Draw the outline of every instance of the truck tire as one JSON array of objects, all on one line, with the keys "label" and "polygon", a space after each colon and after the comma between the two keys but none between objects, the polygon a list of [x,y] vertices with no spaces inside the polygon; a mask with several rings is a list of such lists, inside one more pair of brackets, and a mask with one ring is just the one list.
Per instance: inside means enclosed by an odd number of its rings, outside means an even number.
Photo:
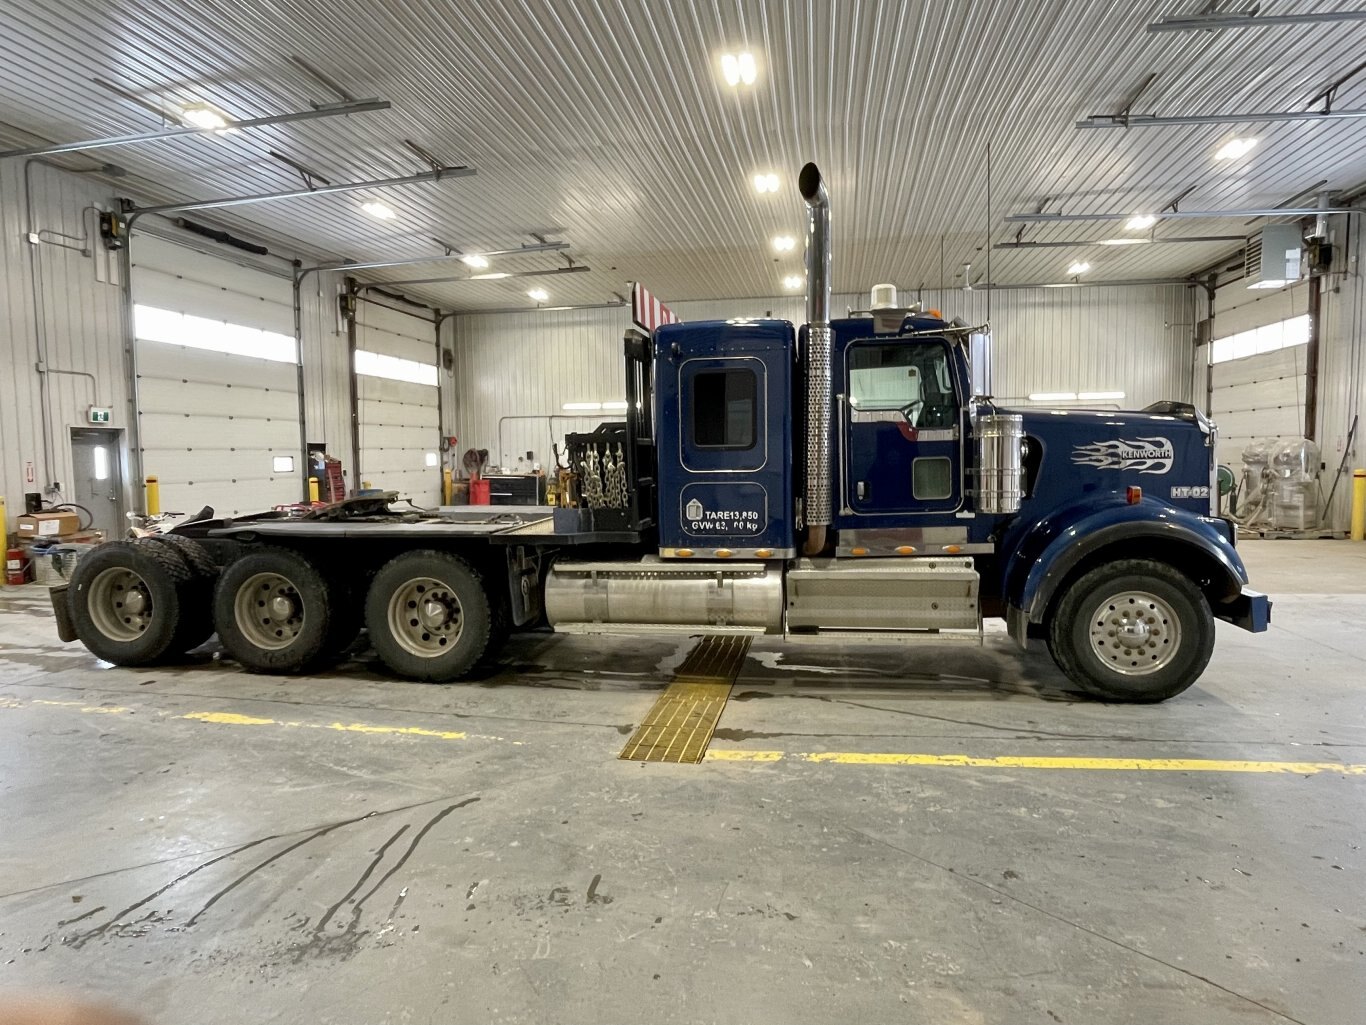
[{"label": "truck tire", "polygon": [[479,661],[488,647],[493,623],[489,597],[480,574],[464,560],[448,553],[426,550],[402,554],[383,566],[373,580],[364,606],[371,642],[382,660],[393,671],[405,677],[430,682],[447,682],[467,674]]},{"label": "truck tire", "polygon": [[340,611],[338,595],[321,572],[303,557],[288,549],[268,547],[250,551],[229,564],[220,575],[214,594],[213,617],[221,642],[232,657],[252,672],[289,674],[304,672],[319,665],[335,652],[340,626],[353,618]]},{"label": "truck tire", "polygon": [[68,602],[74,626],[82,643],[100,659],[120,666],[143,666],[156,663],[169,653],[178,653],[179,626],[186,598],[183,587],[193,579],[189,569],[173,550],[159,546],[152,547],[124,541],[104,543],[85,554],[73,570],[68,590]]},{"label": "truck tire", "polygon": [[151,549],[160,547],[181,560],[190,574],[189,579],[181,585],[182,597],[180,615],[172,648],[176,653],[189,652],[202,645],[214,634],[213,613],[213,588],[219,569],[200,544],[190,539],[174,534],[156,534],[135,540],[133,544]]},{"label": "truck tire", "polygon": [[160,533],[151,535],[144,539],[164,543],[175,549],[198,576],[215,579],[219,572],[219,567],[201,544],[188,537],[173,533]]},{"label": "truck tire", "polygon": [[1048,626],[1049,651],[1065,674],[1090,694],[1108,700],[1130,702],[1159,702],[1184,691],[1200,677],[1212,655],[1215,629],[1213,616],[1204,595],[1194,583],[1168,564],[1147,560],[1121,560],[1092,569],[1068,586],[1054,607]]}]

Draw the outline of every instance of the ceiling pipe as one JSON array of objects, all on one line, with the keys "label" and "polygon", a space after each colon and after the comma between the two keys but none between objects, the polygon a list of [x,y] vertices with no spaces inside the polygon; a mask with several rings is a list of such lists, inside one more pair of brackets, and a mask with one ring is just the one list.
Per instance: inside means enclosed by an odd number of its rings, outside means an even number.
[{"label": "ceiling pipe", "polygon": [[1353,119],[1366,117],[1366,109],[1345,109],[1293,112],[1262,112],[1181,116],[1135,115],[1122,114],[1112,115],[1093,115],[1086,119],[1075,122],[1074,127],[1078,129],[1142,128],[1150,127],[1211,125],[1265,122],[1323,121]]},{"label": "ceiling pipe", "polygon": [[999,284],[981,283],[973,285],[973,291],[1004,291],[1049,288],[1133,287],[1167,285],[1193,285],[1193,279],[1185,277],[1169,277],[1150,279],[1083,280],[1071,280],[1064,282],[1030,283],[1020,284]]},{"label": "ceiling pipe", "polygon": [[[1292,207],[1203,211],[1167,211],[1151,214],[1155,219],[1200,219],[1246,217],[1294,217],[1315,216],[1321,214],[1345,214],[1363,212],[1357,207],[1336,207],[1325,209],[1317,207]],[[1026,214],[1008,214],[1004,219],[1008,222],[1055,223],[1121,221],[1131,218],[1133,213],[1101,214],[1097,213],[1077,214]]]},{"label": "ceiling pipe", "polygon": [[568,242],[548,242],[525,245],[515,248],[468,253],[458,253],[410,258],[361,262],[342,262],[330,264],[323,264],[311,269],[318,271],[354,271],[387,268],[392,268],[458,261],[462,261],[470,257],[482,257],[487,258],[562,250],[570,247]]},{"label": "ceiling pipe", "polygon": [[162,141],[186,136],[249,129],[273,125],[372,111],[389,109],[392,105],[387,100],[371,99],[362,101],[327,105],[307,110],[250,119],[230,120],[222,127],[183,126],[121,136],[19,149],[0,152],[0,159],[79,152],[103,148]]},{"label": "ceiling pipe", "polygon": [[516,278],[552,276],[565,274],[586,272],[591,269],[583,264],[569,267],[509,272],[493,272],[469,275],[387,280],[365,284],[362,288],[380,288],[403,285],[438,284],[477,281],[495,281]]},{"label": "ceiling pipe", "polygon": [[341,193],[376,188],[394,187],[473,176],[477,173],[476,169],[464,166],[444,168],[403,177],[368,181],[344,183],[313,188],[296,189],[273,193],[220,198],[140,208],[134,212],[140,216],[152,214],[162,215],[200,210],[225,208],[271,201]]},{"label": "ceiling pipe", "polygon": [[1000,250],[1094,247],[1119,248],[1155,244],[1206,243],[1215,242],[1242,242],[1246,238],[1242,235],[1205,235],[1200,236],[1157,238],[1136,237],[1119,240],[1036,241],[1004,242],[995,243],[992,248]]},{"label": "ceiling pipe", "polygon": [[1366,10],[1339,10],[1326,12],[1274,15],[1265,15],[1252,13],[1200,14],[1169,16],[1147,25],[1148,32],[1182,31],[1207,31],[1234,28],[1264,27],[1303,24],[1316,24],[1366,20]]}]

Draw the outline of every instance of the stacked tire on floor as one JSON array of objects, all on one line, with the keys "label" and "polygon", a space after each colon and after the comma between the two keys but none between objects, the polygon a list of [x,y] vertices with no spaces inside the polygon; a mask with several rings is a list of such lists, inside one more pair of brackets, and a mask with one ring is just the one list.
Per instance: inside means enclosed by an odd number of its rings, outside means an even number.
[{"label": "stacked tire on floor", "polygon": [[510,630],[506,604],[492,601],[481,572],[465,560],[451,553],[425,550],[403,553],[381,566],[364,592],[342,568],[329,573],[293,550],[269,546],[248,549],[221,569],[199,542],[173,533],[130,541],[110,542],[85,555],[73,573],[67,596],[77,635],[96,656],[118,665],[141,666],[174,659],[201,645],[216,631],[227,652],[248,670],[271,673],[307,673],[345,656],[357,638],[364,619],[377,654],[399,676],[434,682],[460,678],[500,645]]}]

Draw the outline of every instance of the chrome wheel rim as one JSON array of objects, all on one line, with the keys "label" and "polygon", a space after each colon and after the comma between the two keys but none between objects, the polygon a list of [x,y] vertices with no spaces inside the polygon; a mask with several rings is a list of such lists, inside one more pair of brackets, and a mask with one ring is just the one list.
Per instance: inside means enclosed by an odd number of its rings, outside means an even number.
[{"label": "chrome wheel rim", "polygon": [[463,612],[460,602],[449,586],[433,578],[422,577],[410,579],[394,589],[388,602],[387,619],[391,636],[407,652],[420,658],[435,658],[453,649],[463,630]]},{"label": "chrome wheel rim", "polygon": [[130,569],[117,567],[103,570],[90,582],[88,608],[93,624],[105,637],[118,642],[130,642],[142,635],[151,623],[155,610],[148,586],[142,577]]},{"label": "chrome wheel rim", "polygon": [[1169,665],[1178,654],[1181,643],[1181,627],[1179,618],[1169,603],[1150,592],[1124,591],[1096,604],[1089,621],[1089,634],[1092,651],[1106,667],[1124,676],[1143,676],[1157,672]]},{"label": "chrome wheel rim", "polygon": [[234,615],[238,628],[249,643],[264,650],[281,650],[293,643],[305,625],[306,612],[298,590],[288,578],[280,574],[267,572],[254,575],[239,585],[234,601]]}]

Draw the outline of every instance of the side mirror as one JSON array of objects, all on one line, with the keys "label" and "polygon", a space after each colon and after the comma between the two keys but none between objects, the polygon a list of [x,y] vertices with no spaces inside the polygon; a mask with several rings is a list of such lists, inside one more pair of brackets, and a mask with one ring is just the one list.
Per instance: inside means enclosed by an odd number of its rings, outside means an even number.
[{"label": "side mirror", "polygon": [[979,331],[969,335],[967,348],[970,367],[970,378],[973,396],[982,398],[991,397],[993,393],[992,384],[992,341],[989,331]]}]

